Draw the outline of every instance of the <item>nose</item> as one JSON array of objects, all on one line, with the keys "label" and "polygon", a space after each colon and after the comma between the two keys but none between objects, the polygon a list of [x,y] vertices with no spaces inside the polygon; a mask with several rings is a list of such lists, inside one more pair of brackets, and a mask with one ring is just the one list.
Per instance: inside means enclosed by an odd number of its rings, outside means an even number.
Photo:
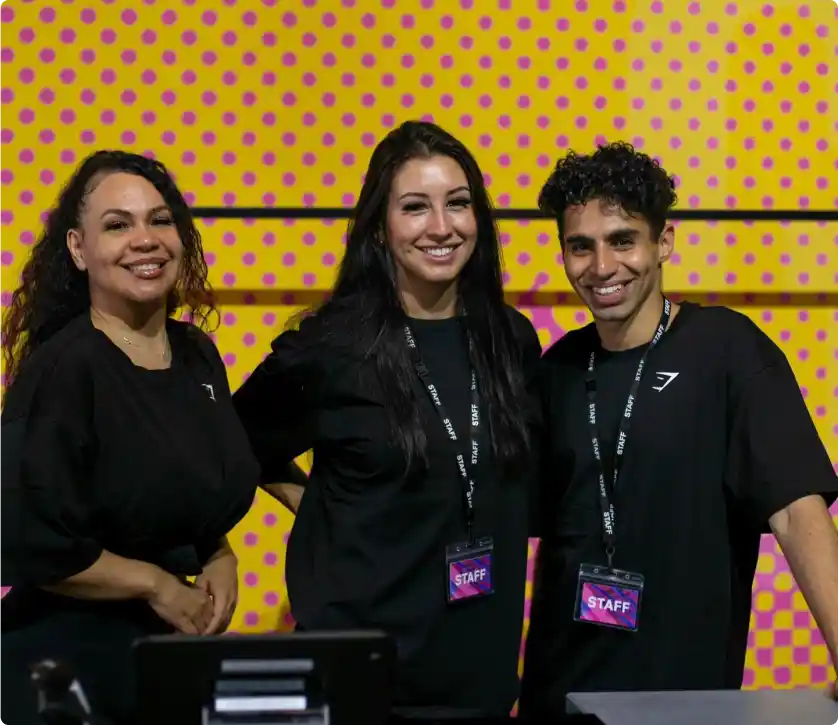
[{"label": "nose", "polygon": [[146,250],[155,248],[159,245],[159,241],[152,227],[147,224],[138,224],[131,239],[131,247],[138,250]]},{"label": "nose", "polygon": [[428,236],[434,239],[443,240],[447,239],[452,235],[453,229],[452,222],[446,209],[434,209],[430,216],[427,231]]},{"label": "nose", "polygon": [[618,267],[618,262],[616,253],[611,245],[605,242],[598,242],[595,248],[594,266],[593,266],[595,275],[600,279],[606,279],[610,278],[616,274]]}]

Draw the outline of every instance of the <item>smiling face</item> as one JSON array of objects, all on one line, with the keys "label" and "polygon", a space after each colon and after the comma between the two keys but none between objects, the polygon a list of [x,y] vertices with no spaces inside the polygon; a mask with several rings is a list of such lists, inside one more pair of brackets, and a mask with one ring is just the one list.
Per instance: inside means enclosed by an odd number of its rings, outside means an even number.
[{"label": "smiling face", "polygon": [[401,291],[421,295],[421,289],[452,286],[475,251],[478,227],[466,174],[458,163],[450,157],[437,155],[429,158],[415,158],[405,163],[395,174],[389,195],[387,211],[387,242],[397,266],[397,283]]},{"label": "smiling face", "polygon": [[621,208],[605,206],[596,198],[584,205],[570,207],[564,212],[562,228],[563,259],[567,277],[576,292],[589,308],[596,321],[619,323],[634,319],[647,301],[661,295],[661,265],[668,260],[673,250],[674,230],[667,224],[659,239],[654,237],[649,223],[643,217],[627,215]]},{"label": "smiling face", "polygon": [[81,270],[87,271],[92,305],[100,309],[114,311],[126,305],[165,305],[166,298],[178,280],[184,249],[171,211],[154,185],[141,176],[120,172],[112,172],[91,182],[92,191],[87,195],[81,213],[79,227],[68,232],[67,244],[75,265]]}]

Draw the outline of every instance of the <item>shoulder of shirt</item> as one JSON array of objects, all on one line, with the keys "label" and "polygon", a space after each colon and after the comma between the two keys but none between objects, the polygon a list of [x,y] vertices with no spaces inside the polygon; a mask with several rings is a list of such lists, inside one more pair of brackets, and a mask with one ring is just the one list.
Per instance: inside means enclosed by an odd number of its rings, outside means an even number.
[{"label": "shoulder of shirt", "polygon": [[219,356],[218,350],[215,343],[207,332],[199,327],[189,322],[169,318],[167,322],[167,328],[170,334],[176,335],[200,348],[204,352],[209,354],[213,357]]},{"label": "shoulder of shirt", "polygon": [[505,305],[505,307],[514,335],[523,346],[535,344],[541,347],[536,330],[532,321],[518,309],[510,305]]},{"label": "shoulder of shirt", "polygon": [[294,324],[281,331],[274,339],[271,344],[273,355],[289,365],[328,367],[362,359],[367,357],[359,342],[360,330],[353,328],[351,320],[340,317],[321,317],[318,311],[297,319]]},{"label": "shoulder of shirt", "polygon": [[[688,309],[689,318],[685,320],[685,330],[693,329],[695,333],[689,335],[691,348],[697,342],[699,350],[705,349],[714,356],[724,353],[726,358],[735,366],[759,369],[786,361],[786,356],[782,350],[756,322],[742,312],[723,306],[706,306],[690,302]],[[702,339],[696,341],[696,335]]]},{"label": "shoulder of shirt", "polygon": [[323,340],[321,327],[313,317],[305,317],[292,326],[287,327],[279,332],[271,343],[272,352],[275,357],[290,361],[300,362],[304,359],[308,361],[322,356],[321,349]]},{"label": "shoulder of shirt", "polygon": [[746,314],[724,306],[705,306],[695,303],[684,303],[675,322],[679,327],[661,349],[661,354],[673,355],[673,360],[690,360],[692,365],[710,366],[734,385],[744,385],[766,371],[775,371],[789,380],[794,379],[794,373],[783,350]]},{"label": "shoulder of shirt", "polygon": [[37,347],[25,362],[20,371],[21,376],[30,370],[36,371],[59,370],[66,371],[79,370],[98,358],[96,347],[96,337],[98,333],[86,313],[75,318],[53,335],[45,342]]},{"label": "shoulder of shirt", "polygon": [[597,339],[595,324],[592,322],[583,327],[568,331],[547,349],[544,354],[543,359],[546,364],[558,365],[575,360],[589,353]]},{"label": "shoulder of shirt", "polygon": [[181,345],[184,353],[182,358],[187,368],[203,374],[208,372],[212,375],[227,375],[226,368],[216,344],[205,330],[191,323],[170,318],[167,323],[167,329],[170,336],[180,338]]},{"label": "shoulder of shirt", "polygon": [[315,313],[298,320],[278,333],[270,345],[270,354],[263,362],[263,366],[275,373],[282,374],[293,374],[307,381],[333,375],[352,359],[346,349],[341,348],[330,339],[328,330],[316,317]]},{"label": "shoulder of shirt", "polygon": [[29,402],[43,386],[56,386],[55,390],[66,390],[79,384],[88,373],[92,372],[99,357],[96,348],[96,331],[86,313],[74,319],[36,348],[21,366],[15,379],[6,392],[4,403],[3,417],[14,416],[28,408]]},{"label": "shoulder of shirt", "polygon": [[507,314],[513,327],[517,331],[528,331],[530,328],[534,330],[533,324],[527,316],[514,306],[506,304],[504,307]]},{"label": "shoulder of shirt", "polygon": [[729,307],[718,305],[707,305],[691,302],[684,302],[680,313],[686,312],[693,320],[717,330],[721,333],[727,334],[731,331],[761,333],[757,325],[746,315]]}]

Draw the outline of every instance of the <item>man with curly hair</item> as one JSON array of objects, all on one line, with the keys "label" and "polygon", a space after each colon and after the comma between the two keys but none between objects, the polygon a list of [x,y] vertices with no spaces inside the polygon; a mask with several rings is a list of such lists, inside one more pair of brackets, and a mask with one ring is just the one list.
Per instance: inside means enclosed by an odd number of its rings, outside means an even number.
[{"label": "man with curly hair", "polygon": [[838,534],[827,507],[838,497],[836,476],[783,352],[747,317],[731,309],[672,302],[663,294],[662,269],[673,253],[676,232],[666,217],[676,201],[675,182],[657,162],[624,143],[611,143],[586,156],[571,153],[559,161],[539,196],[539,208],[556,219],[567,278],[594,318],[593,324],[567,334],[544,355],[546,439],[540,549],[526,657],[521,713],[525,717],[561,716],[567,692],[581,691],[735,689],[741,687],[749,624],[752,585],[762,533],[774,533],[826,640],[834,663],[838,661]]}]

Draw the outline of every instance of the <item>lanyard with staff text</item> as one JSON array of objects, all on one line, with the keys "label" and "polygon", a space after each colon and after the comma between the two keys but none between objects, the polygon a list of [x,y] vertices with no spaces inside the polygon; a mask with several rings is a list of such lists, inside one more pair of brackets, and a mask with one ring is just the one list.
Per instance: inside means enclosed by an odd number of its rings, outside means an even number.
[{"label": "lanyard with staff text", "polygon": [[[616,522],[614,505],[606,482],[605,471],[600,449],[596,415],[595,352],[591,351],[587,370],[586,387],[589,403],[588,422],[592,440],[593,452],[599,468],[599,495],[603,520],[603,539],[610,569],[616,547]],[[658,343],[668,327],[671,311],[671,302],[665,298],[662,315],[655,334],[639,362],[630,390],[618,431],[613,464],[613,477],[611,489],[612,495],[616,487],[625,449],[629,429],[641,379],[649,353]]]},{"label": "lanyard with staff text", "polygon": [[474,480],[469,471],[474,472],[477,466],[478,456],[477,430],[479,426],[479,398],[475,373],[472,368],[470,389],[471,401],[471,446],[470,467],[467,467],[466,460],[459,447],[459,440],[452,422],[443,405],[437,389],[431,381],[429,372],[421,357],[414,337],[408,325],[405,325],[405,337],[416,372],[428,393],[451,441],[456,444],[456,459],[458,470],[463,487],[465,511],[469,545],[473,544],[474,512]]}]

